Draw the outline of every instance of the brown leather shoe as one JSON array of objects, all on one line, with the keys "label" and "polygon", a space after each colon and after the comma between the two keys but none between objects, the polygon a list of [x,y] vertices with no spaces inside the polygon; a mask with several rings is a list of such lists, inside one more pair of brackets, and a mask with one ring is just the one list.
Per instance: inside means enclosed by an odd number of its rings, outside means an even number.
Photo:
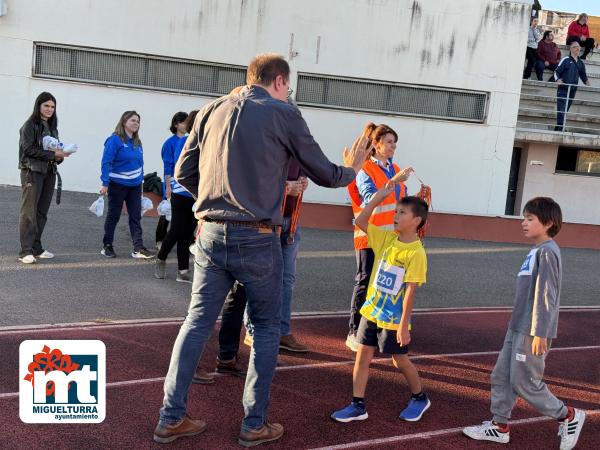
[{"label": "brown leather shoe", "polygon": [[217,365],[216,370],[218,373],[229,374],[241,378],[245,379],[247,371],[239,364],[238,365],[237,356],[230,360],[222,360],[217,356]]},{"label": "brown leather shoe", "polygon": [[203,370],[198,369],[194,375],[193,380],[192,378],[192,383],[197,384],[207,385],[212,384],[215,382],[215,377],[214,372],[212,373],[207,372]]},{"label": "brown leather shoe", "polygon": [[197,435],[205,431],[207,426],[205,422],[201,420],[193,420],[186,415],[179,423],[171,425],[163,426],[159,423],[155,429],[153,439],[155,442],[162,443],[169,443],[181,437]]},{"label": "brown leather shoe", "polygon": [[292,334],[285,336],[280,337],[280,344],[279,348],[292,352],[301,353],[305,353],[309,352],[309,347],[298,342]]},{"label": "brown leather shoe", "polygon": [[238,443],[243,446],[248,447],[252,447],[264,443],[276,440],[282,437],[284,432],[284,429],[282,425],[277,423],[272,423],[266,422],[260,429],[248,431],[242,430],[239,436]]}]

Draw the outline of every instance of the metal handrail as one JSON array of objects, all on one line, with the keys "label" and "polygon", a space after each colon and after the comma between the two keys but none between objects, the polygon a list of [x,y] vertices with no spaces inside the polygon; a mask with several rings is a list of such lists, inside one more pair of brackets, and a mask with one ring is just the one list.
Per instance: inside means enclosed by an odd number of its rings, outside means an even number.
[{"label": "metal handrail", "polygon": [[[600,119],[600,114],[591,114],[576,112],[570,112],[569,110],[568,114],[571,116],[587,116],[592,118],[596,118]],[[530,108],[520,107],[519,110],[522,111],[534,111],[547,113],[550,112],[546,109]]]},{"label": "metal handrail", "polygon": [[[600,134],[600,129],[576,126],[567,126],[566,124],[569,117],[574,118],[579,117],[579,121],[586,118],[600,119],[600,114],[593,114],[569,111],[570,106],[576,99],[570,99],[573,87],[580,87],[580,85],[565,83],[556,84],[557,90],[556,96],[551,96],[535,94],[521,94],[521,97],[537,97],[552,100],[556,105],[556,109],[557,119],[557,124],[555,128],[560,127],[560,132],[565,132],[567,128],[572,129],[593,131]],[[519,112],[524,111],[549,113],[548,109],[531,108],[519,106]],[[600,88],[585,86],[587,90],[598,93],[600,99]],[[595,100],[580,99],[580,101],[588,102],[599,105],[600,111],[600,100]],[[559,96],[558,89],[561,85],[566,87],[566,93],[561,93],[564,94]],[[559,121],[558,114],[562,114],[563,118],[562,125]],[[543,83],[546,87],[548,82],[543,82],[532,80],[535,83]],[[561,106],[559,111],[559,100],[563,100]],[[522,124],[532,122],[525,122],[517,120]],[[546,126],[549,124],[542,124]]]},{"label": "metal handrail", "polygon": [[531,83],[549,85],[553,85],[557,86],[561,85],[568,86],[573,86],[581,88],[585,88],[587,90],[597,91],[600,92],[600,87],[590,86],[580,83],[576,84],[564,83],[565,82],[560,83],[547,81],[543,81],[538,80],[528,79],[529,80],[524,80],[522,81],[527,81]]},{"label": "metal handrail", "polygon": [[[537,94],[533,94],[521,93],[521,97],[526,97],[531,98],[540,97],[546,99],[552,99],[556,100],[557,97],[547,96]],[[599,107],[600,105],[600,100],[579,99],[575,98],[573,102],[581,102],[598,104]]]},{"label": "metal handrail", "polygon": [[[581,126],[564,126],[565,130],[560,132],[567,132],[567,130],[572,130],[568,132],[573,133],[582,130],[593,132],[594,133],[584,133],[587,134],[600,134],[600,128],[589,128]],[[518,120],[518,125],[533,125],[529,128],[542,129],[548,130],[549,127],[553,127],[555,126],[546,123],[530,122]]]}]

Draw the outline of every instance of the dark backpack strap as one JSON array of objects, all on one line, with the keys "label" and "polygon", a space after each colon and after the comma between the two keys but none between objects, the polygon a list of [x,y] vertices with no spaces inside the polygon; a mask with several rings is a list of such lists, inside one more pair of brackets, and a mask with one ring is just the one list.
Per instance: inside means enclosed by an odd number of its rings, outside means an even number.
[{"label": "dark backpack strap", "polygon": [[59,172],[57,171],[56,170],[57,182],[57,188],[56,186],[57,191],[56,198],[56,204],[59,205],[61,200],[62,186],[62,179]]}]

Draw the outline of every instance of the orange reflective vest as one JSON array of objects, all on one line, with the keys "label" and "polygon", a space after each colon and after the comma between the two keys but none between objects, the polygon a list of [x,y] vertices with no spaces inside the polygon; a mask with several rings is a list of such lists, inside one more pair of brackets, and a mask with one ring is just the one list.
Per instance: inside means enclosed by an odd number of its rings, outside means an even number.
[{"label": "orange reflective vest", "polygon": [[[382,203],[375,208],[369,222],[377,226],[387,230],[393,230],[393,224],[396,202],[395,192],[392,192]],[[368,175],[379,191],[389,180],[388,176],[376,163],[369,159],[363,165],[362,170]],[[348,187],[349,196],[350,196],[354,219],[362,212],[362,199],[360,195],[355,180]],[[354,224],[354,246],[355,250],[369,248],[367,234]],[[404,198],[405,194],[404,183],[400,182],[400,196]],[[395,173],[399,173],[400,169],[396,164],[392,163]]]}]

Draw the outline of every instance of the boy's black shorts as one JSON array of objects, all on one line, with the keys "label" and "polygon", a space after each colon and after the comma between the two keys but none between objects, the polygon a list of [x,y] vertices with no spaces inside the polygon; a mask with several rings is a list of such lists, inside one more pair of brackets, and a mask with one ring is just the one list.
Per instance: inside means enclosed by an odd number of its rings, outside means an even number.
[{"label": "boy's black shorts", "polygon": [[409,346],[401,346],[397,341],[397,331],[377,327],[376,323],[368,320],[364,317],[361,318],[356,337],[358,343],[366,346],[377,347],[381,353],[384,353],[392,355],[397,354],[408,354]]}]

